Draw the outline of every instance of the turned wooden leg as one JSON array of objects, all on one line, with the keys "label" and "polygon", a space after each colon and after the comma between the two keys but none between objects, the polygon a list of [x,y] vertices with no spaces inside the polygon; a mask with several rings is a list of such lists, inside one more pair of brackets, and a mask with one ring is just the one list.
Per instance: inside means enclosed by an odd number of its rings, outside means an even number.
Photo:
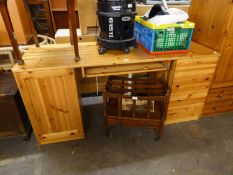
[{"label": "turned wooden leg", "polygon": [[70,39],[71,43],[74,47],[75,57],[75,61],[79,61],[80,59],[78,45],[77,30],[76,32],[77,26],[75,10],[75,6],[76,0],[67,0],[68,17],[69,28],[70,32]]},{"label": "turned wooden leg", "polygon": [[105,90],[103,93],[103,99],[104,113],[104,125],[103,123],[104,133],[107,138],[109,135],[109,130],[110,130],[108,126],[108,121],[107,117],[108,119],[107,112],[107,96],[105,94]]},{"label": "turned wooden leg", "polygon": [[109,127],[107,121],[107,117],[105,117],[104,128],[104,133],[107,138],[109,135],[110,128]]},{"label": "turned wooden leg", "polygon": [[22,56],[20,51],[18,47],[18,42],[17,42],[13,27],[10,19],[9,12],[7,6],[7,0],[0,0],[0,10],[4,23],[6,27],[6,29],[8,33],[8,35],[10,39],[11,44],[13,48],[15,56],[17,60],[17,64],[21,64],[20,65],[24,64],[24,61],[22,60]]},{"label": "turned wooden leg", "polygon": [[160,140],[161,136],[163,132],[164,122],[163,122],[161,123],[160,124],[160,125],[158,129],[157,128],[156,141]]}]

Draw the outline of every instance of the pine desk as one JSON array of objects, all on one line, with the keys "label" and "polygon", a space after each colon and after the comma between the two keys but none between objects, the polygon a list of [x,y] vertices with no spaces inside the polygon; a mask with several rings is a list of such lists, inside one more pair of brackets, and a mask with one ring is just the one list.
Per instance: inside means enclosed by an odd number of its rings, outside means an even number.
[{"label": "pine desk", "polygon": [[94,77],[99,77],[111,75],[116,75],[132,73],[151,72],[158,68],[158,63],[166,61],[171,61],[171,67],[169,73],[169,85],[171,89],[171,94],[166,123],[168,124],[192,120],[197,120],[202,115],[202,111],[205,101],[217,64],[220,55],[215,51],[196,43],[192,43],[190,52],[185,54],[156,56],[147,54],[141,47],[135,49],[129,54],[125,54],[116,51],[108,52],[104,55],[99,55],[97,49],[96,43],[92,42],[90,43],[80,43],[79,46],[81,61],[74,63],[74,56],[73,47],[68,44],[62,44],[42,46],[39,48],[30,48],[23,56],[25,63],[24,65],[14,65],[13,72],[18,86],[39,144],[45,144],[57,142],[84,138],[85,136],[83,128],[80,98],[80,87],[88,86],[88,84],[82,83],[82,80]]}]

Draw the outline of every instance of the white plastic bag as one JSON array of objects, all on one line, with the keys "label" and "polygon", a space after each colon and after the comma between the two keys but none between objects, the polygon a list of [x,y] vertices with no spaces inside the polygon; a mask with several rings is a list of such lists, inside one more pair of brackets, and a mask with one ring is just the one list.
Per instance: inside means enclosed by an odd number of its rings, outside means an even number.
[{"label": "white plastic bag", "polygon": [[[173,24],[178,22],[182,22],[188,20],[189,16],[187,13],[179,9],[175,8],[171,8],[166,11],[170,14],[168,15],[159,15],[152,18],[148,20],[148,22],[159,25],[164,24]],[[144,16],[148,18],[150,11],[150,10],[146,12]]]}]

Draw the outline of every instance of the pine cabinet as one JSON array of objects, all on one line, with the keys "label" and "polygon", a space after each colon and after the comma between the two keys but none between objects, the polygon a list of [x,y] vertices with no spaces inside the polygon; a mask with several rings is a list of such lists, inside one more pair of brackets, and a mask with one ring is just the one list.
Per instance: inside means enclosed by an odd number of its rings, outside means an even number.
[{"label": "pine cabinet", "polygon": [[204,0],[192,0],[192,5],[190,11],[190,19],[196,23],[193,39],[195,41],[213,49],[220,51],[222,57],[220,57],[212,84],[208,94],[203,112],[205,115],[218,113],[230,111],[233,111],[233,58],[233,0]]}]

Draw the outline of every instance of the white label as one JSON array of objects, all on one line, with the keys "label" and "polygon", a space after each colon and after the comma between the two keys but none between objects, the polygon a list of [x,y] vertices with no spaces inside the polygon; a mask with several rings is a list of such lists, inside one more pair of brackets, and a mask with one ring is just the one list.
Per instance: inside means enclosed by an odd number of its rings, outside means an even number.
[{"label": "white label", "polygon": [[122,17],[122,21],[130,21],[131,18],[128,16],[124,16],[126,17]]},{"label": "white label", "polygon": [[170,32],[175,32],[175,28],[168,28],[167,30]]},{"label": "white label", "polygon": [[128,8],[132,8],[134,6],[132,4],[128,4]]},{"label": "white label", "polygon": [[120,11],[122,7],[123,6],[112,6],[112,9],[115,11]]},{"label": "white label", "polygon": [[138,98],[139,97],[132,97],[132,100],[136,100],[137,102]]},{"label": "white label", "polygon": [[114,37],[113,30],[113,26],[114,28],[113,23],[113,18],[109,18],[109,38],[113,38]]}]

